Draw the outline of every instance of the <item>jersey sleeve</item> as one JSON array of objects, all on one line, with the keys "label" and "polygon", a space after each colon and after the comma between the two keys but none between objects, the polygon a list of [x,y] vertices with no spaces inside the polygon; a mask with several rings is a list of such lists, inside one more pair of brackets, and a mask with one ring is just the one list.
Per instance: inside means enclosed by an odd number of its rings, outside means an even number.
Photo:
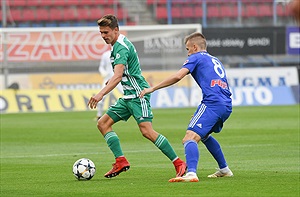
[{"label": "jersey sleeve", "polygon": [[121,64],[126,65],[128,61],[129,54],[129,50],[127,48],[120,45],[120,48],[119,46],[116,52],[116,56],[114,61],[114,65]]},{"label": "jersey sleeve", "polygon": [[194,68],[195,70],[196,63],[196,59],[191,56],[190,57],[189,56],[183,64],[182,68],[187,68],[191,74],[192,71],[193,73]]}]

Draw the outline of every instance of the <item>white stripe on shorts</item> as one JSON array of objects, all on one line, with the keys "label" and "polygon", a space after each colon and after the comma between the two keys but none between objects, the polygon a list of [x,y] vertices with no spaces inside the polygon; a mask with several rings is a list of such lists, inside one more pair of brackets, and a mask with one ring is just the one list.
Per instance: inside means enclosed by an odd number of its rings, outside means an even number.
[{"label": "white stripe on shorts", "polygon": [[206,108],[206,105],[205,104],[201,104],[201,105],[198,111],[194,116],[190,122],[189,127],[194,127],[197,122],[200,118],[204,112]]},{"label": "white stripe on shorts", "polygon": [[147,102],[145,98],[140,98],[142,110],[142,116],[144,117],[148,117],[149,116],[148,111]]}]

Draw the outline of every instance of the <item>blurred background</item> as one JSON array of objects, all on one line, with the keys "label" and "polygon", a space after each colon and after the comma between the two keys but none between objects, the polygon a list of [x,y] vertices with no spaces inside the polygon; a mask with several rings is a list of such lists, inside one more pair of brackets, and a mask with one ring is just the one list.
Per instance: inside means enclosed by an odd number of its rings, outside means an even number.
[{"label": "blurred background", "polygon": [[[98,66],[103,53],[109,49],[101,38],[96,21],[105,14],[115,14],[119,19],[121,33],[125,34],[135,45],[139,54],[143,72],[150,84],[156,83],[175,70],[179,69],[186,57],[186,53],[183,40],[186,35],[195,31],[201,31],[206,36],[208,43],[208,52],[218,57],[228,70],[228,76],[234,95],[235,105],[278,105],[299,103],[299,53],[300,43],[299,24],[296,20],[293,8],[290,0],[1,0],[1,62],[0,75],[1,79],[0,112],[87,110],[86,106],[77,106],[70,93],[58,92],[62,90],[88,90],[83,97],[83,101],[93,93],[98,91],[102,83],[102,78],[98,71]],[[197,102],[192,102],[194,83],[188,79],[167,92],[169,101],[161,104],[160,94],[153,95],[153,107],[185,107],[194,106]],[[68,102],[73,103],[74,107],[65,108],[62,102],[64,96],[69,98]],[[188,104],[173,100],[172,98],[181,98],[182,94],[186,95]],[[62,107],[52,109],[49,103],[52,98],[58,99],[53,102]],[[51,90],[51,95],[38,92],[42,90]],[[34,99],[38,104],[33,107]],[[20,97],[19,92],[25,91]],[[197,98],[202,95],[197,93]],[[3,90],[14,90],[7,92]]]}]

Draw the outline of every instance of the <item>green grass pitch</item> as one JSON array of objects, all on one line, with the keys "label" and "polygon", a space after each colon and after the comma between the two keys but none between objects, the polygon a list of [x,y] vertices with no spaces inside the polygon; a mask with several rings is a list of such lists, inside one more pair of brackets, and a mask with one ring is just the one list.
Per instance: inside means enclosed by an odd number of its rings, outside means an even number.
[{"label": "green grass pitch", "polygon": [[[5,197],[14,196],[38,196],[65,197],[84,196],[89,197],[98,196],[127,197],[168,196],[173,197],[182,196],[235,197],[295,197],[300,197],[299,152],[299,105],[292,106],[236,107],[220,134],[213,134],[222,146],[228,163],[234,174],[234,177],[210,179],[206,176],[214,172],[217,165],[202,143],[199,144],[200,160],[198,167],[198,174],[200,181],[196,183],[168,183],[169,179],[174,177],[175,171],[170,161],[149,141],[142,137],[132,117],[127,123],[121,122],[115,125],[114,130],[118,133],[123,150],[131,165],[131,169],[112,179],[107,179],[102,176],[109,170],[114,160],[113,156],[96,127],[96,123],[93,119],[96,111],[84,112],[1,114],[1,196]],[[184,151],[181,141],[194,108],[185,109],[154,109],[153,128],[167,137],[180,157],[184,159]],[[75,161],[83,156],[95,162],[97,172],[91,181],[77,181],[72,173],[72,166]]]}]

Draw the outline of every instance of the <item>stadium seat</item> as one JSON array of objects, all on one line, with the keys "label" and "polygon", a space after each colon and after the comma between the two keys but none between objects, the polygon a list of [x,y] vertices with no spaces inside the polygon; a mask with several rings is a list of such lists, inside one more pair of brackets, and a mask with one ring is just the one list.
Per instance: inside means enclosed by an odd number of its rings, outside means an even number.
[{"label": "stadium seat", "polygon": [[111,7],[115,6],[119,6],[120,3],[116,0],[112,1],[113,0],[108,0],[105,2],[106,1],[96,0],[98,3],[99,4],[105,4],[107,6]]},{"label": "stadium seat", "polygon": [[80,5],[84,5],[88,6],[89,5],[95,5],[102,4],[106,3],[102,0],[78,0],[78,4]]},{"label": "stadium seat", "polygon": [[282,17],[289,16],[289,12],[287,8],[288,7],[281,4],[277,4],[276,8],[277,14],[277,15]]},{"label": "stadium seat", "polygon": [[182,16],[182,17],[193,18],[195,17],[195,15],[193,7],[189,6],[185,5],[187,6],[182,7],[182,11],[181,9],[182,13],[181,12]]},{"label": "stadium seat", "polygon": [[62,12],[59,8],[55,7],[51,7],[53,8],[50,8],[49,12],[50,18],[49,17],[50,21],[59,21],[63,19]]},{"label": "stadium seat", "polygon": [[90,17],[89,19],[94,21],[98,19],[104,14],[102,9],[98,7],[91,7],[90,10]]},{"label": "stadium seat", "polygon": [[181,18],[181,12],[180,7],[173,7],[171,8],[172,18]]},{"label": "stadium seat", "polygon": [[159,19],[167,19],[168,15],[167,17],[167,8],[164,6],[158,6],[157,9],[156,14],[156,18]]},{"label": "stadium seat", "polygon": [[[114,14],[114,9],[109,7],[105,7],[105,10],[104,8],[103,13],[104,15],[109,14]],[[100,18],[102,16],[98,14],[98,15],[95,16],[98,18]]]},{"label": "stadium seat", "polygon": [[119,9],[118,7],[117,15],[118,19],[122,20],[123,19],[127,18],[128,15],[127,10],[124,9],[120,7]]},{"label": "stadium seat", "polygon": [[64,21],[69,21],[76,20],[77,18],[76,10],[72,7],[67,7],[62,10],[63,18]]},{"label": "stadium seat", "polygon": [[243,13],[242,12],[242,16],[247,17],[258,17],[258,10],[256,6],[251,4],[247,5],[246,6]]},{"label": "stadium seat", "polygon": [[263,4],[265,5],[259,5],[258,10],[259,8],[259,16],[262,17],[269,17],[273,16],[272,10],[272,6],[271,8],[272,5],[267,5]]},{"label": "stadium seat", "polygon": [[22,7],[26,6],[26,1],[24,0],[7,0],[7,4],[11,7],[18,7],[18,6]]},{"label": "stadium seat", "polygon": [[198,6],[195,6],[194,9],[195,17],[198,18],[202,18],[203,16],[203,12],[202,7]]},{"label": "stadium seat", "polygon": [[49,19],[49,10],[45,8],[37,8],[36,13],[36,21],[48,21]]},{"label": "stadium seat", "polygon": [[13,21],[11,22],[18,21],[22,21],[22,14],[20,9],[10,9],[10,12],[8,12],[8,19],[11,19],[8,21]]},{"label": "stadium seat", "polygon": [[165,5],[167,2],[167,0],[157,0],[157,4],[160,4]]},{"label": "stadium seat", "polygon": [[50,0],[52,1],[52,5],[55,6],[65,6],[65,1],[63,0]]},{"label": "stadium seat", "polygon": [[147,5],[153,5],[155,1],[156,0],[147,0]]},{"label": "stadium seat", "polygon": [[75,6],[80,5],[81,1],[80,3],[80,0],[64,0],[64,6]]},{"label": "stadium seat", "polygon": [[30,9],[26,8],[24,9],[23,10],[22,14],[23,18],[22,21],[27,21],[27,22],[31,21],[35,21],[36,18],[35,13],[35,9]]},{"label": "stadium seat", "polygon": [[[52,0],[40,0],[40,4],[39,5],[40,7],[49,6],[53,6],[54,4],[53,5]],[[38,1],[39,0],[37,0],[37,1]]]},{"label": "stadium seat", "polygon": [[25,5],[30,7],[31,6],[40,6],[43,0],[27,0],[27,5]]},{"label": "stadium seat", "polygon": [[87,8],[83,7],[78,7],[77,10],[77,15],[78,15],[77,19],[78,21],[83,20],[87,20],[91,19],[90,14],[91,11]]},{"label": "stadium seat", "polygon": [[209,4],[207,8],[207,17],[210,18],[220,17],[220,12],[218,6],[213,4]]},{"label": "stadium seat", "polygon": [[223,17],[230,17],[228,18],[236,17],[238,16],[237,7],[236,5],[224,5],[220,7],[220,16]]}]

